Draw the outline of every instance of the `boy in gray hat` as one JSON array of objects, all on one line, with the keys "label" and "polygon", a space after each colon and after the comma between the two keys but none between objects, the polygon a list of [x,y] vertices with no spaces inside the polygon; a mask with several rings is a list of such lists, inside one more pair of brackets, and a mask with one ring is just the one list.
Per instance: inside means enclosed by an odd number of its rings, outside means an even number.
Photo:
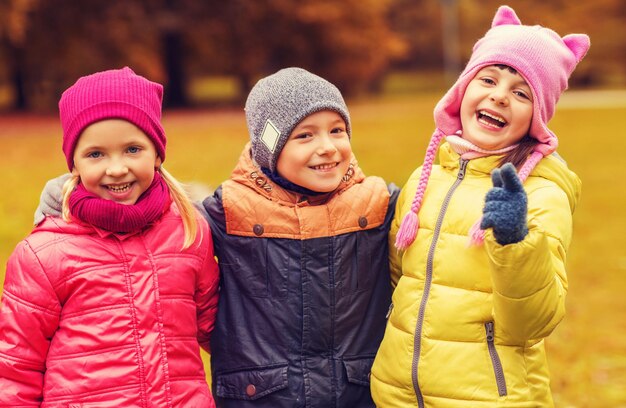
[{"label": "boy in gray hat", "polygon": [[350,145],[351,130],[349,113],[340,91],[325,79],[299,68],[286,68],[260,80],[249,94],[245,108],[250,139],[229,179],[203,202],[211,229],[221,274],[218,311],[211,343],[211,359],[214,396],[219,407],[252,407],[374,407],[369,388],[369,373],[385,328],[386,314],[392,301],[388,257],[388,233],[399,189],[377,177],[366,177],[358,166]]},{"label": "boy in gray hat", "polygon": [[388,261],[387,236],[398,192],[394,185],[388,186],[380,177],[365,177],[352,153],[350,117],[341,93],[332,83],[301,68],[287,68],[260,80],[249,94],[245,109],[250,138],[231,177],[204,204],[212,230],[222,275],[218,314],[211,344],[214,395],[220,407],[374,407],[369,390],[369,372],[384,330],[391,292]]}]

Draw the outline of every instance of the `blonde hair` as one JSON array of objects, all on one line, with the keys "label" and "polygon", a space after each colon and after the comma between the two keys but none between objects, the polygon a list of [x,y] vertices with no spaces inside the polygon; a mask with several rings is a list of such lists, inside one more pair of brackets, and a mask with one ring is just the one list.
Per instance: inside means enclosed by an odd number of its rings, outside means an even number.
[{"label": "blonde hair", "polygon": [[[196,211],[182,184],[161,166],[156,170],[160,173],[168,188],[171,197],[179,211],[182,221],[185,234],[182,249],[186,249],[192,246],[196,240],[198,229],[198,225],[196,215]],[[67,222],[71,222],[71,218],[69,206],[69,199],[71,194],[78,184],[80,180],[79,175],[74,175],[64,183],[62,191],[62,218]]]}]

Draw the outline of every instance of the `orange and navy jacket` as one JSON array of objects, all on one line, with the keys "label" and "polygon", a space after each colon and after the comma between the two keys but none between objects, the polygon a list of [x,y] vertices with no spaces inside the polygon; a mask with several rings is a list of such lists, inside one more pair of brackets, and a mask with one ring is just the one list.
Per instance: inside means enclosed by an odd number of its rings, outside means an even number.
[{"label": "orange and navy jacket", "polygon": [[369,386],[369,373],[375,354],[383,335],[391,294],[387,239],[398,189],[377,177],[365,177],[354,158],[338,190],[326,195],[309,197],[285,190],[269,180],[253,162],[247,146],[231,176],[204,204],[215,239],[215,250],[222,274],[216,329],[211,341],[212,354],[213,388],[219,407],[373,407]]}]

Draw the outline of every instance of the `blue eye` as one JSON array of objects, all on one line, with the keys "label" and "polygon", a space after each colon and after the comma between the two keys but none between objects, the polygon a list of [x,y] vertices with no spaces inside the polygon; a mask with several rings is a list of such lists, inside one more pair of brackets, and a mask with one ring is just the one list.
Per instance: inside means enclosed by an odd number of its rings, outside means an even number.
[{"label": "blue eye", "polygon": [[94,159],[102,157],[102,153],[98,151],[94,151],[87,154],[87,157],[90,158],[94,158]]},{"label": "blue eye", "polygon": [[140,151],[140,148],[135,146],[132,146],[128,148],[127,151],[132,154],[137,153]]}]

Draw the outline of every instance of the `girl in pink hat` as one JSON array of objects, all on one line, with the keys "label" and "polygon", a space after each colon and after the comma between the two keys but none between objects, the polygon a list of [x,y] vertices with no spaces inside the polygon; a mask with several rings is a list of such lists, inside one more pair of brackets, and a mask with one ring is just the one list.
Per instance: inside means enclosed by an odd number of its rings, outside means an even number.
[{"label": "girl in pink hat", "polygon": [[[369,372],[384,332],[391,296],[387,240],[399,189],[378,177],[364,175],[351,149],[352,128],[348,108],[339,89],[327,80],[301,68],[288,67],[260,79],[251,90],[246,101],[245,114],[250,138],[229,178],[201,203],[213,234],[214,250],[220,266],[220,296],[211,345],[212,386],[217,405],[223,408],[282,408],[305,407],[374,408],[369,385]],[[61,176],[47,182],[37,216],[57,216]]]},{"label": "girl in pink hat", "polygon": [[137,75],[128,68],[101,72],[81,78],[62,95],[59,106],[63,135],[63,149],[72,178],[65,183],[62,203],[63,217],[48,217],[15,249],[8,262],[0,310],[0,406],[96,407],[215,407],[214,401],[207,385],[199,346],[208,349],[217,306],[218,269],[214,259],[211,233],[207,223],[194,208],[178,183],[162,166],[165,156],[166,137],[161,124],[162,86]]},{"label": "girl in pink hat", "polygon": [[[434,109],[436,128],[427,150],[424,164],[412,174],[400,195],[390,237],[398,251],[391,251],[393,302],[384,338],[371,371],[371,390],[377,406],[384,407],[546,407],[553,406],[543,341],[563,318],[567,282],[565,260],[572,233],[572,215],[580,194],[580,180],[555,153],[558,137],[547,127],[561,93],[566,89],[569,76],[590,47],[589,37],[580,33],[562,37],[546,27],[522,25],[512,8],[501,6],[496,13],[491,29],[475,44],[471,58],[460,77]],[[438,152],[439,165],[432,164]]]}]

